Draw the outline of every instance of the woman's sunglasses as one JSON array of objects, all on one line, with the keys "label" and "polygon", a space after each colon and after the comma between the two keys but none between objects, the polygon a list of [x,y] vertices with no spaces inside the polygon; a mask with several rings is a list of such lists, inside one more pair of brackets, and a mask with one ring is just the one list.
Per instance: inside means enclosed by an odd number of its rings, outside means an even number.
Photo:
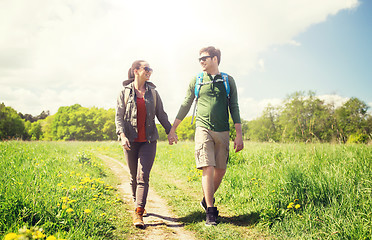
[{"label": "woman's sunglasses", "polygon": [[153,69],[149,67],[145,66],[147,67],[143,67],[143,69],[147,72],[153,72]]}]

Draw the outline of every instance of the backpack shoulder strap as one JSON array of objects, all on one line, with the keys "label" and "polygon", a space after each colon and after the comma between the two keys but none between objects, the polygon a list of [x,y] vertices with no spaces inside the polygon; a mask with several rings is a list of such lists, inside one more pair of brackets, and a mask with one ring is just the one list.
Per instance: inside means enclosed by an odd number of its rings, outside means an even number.
[{"label": "backpack shoulder strap", "polygon": [[230,95],[230,88],[229,84],[228,75],[225,73],[221,72],[221,73],[223,80],[223,81],[226,91],[228,99],[230,97],[229,93]]},{"label": "backpack shoulder strap", "polygon": [[201,84],[203,80],[204,73],[202,73],[204,72],[200,73],[196,76],[195,91],[194,89],[195,94],[195,98],[198,99],[201,86]]},{"label": "backpack shoulder strap", "polygon": [[124,88],[124,101],[125,107],[126,107],[129,97],[130,93],[130,89],[129,89],[125,87]]}]

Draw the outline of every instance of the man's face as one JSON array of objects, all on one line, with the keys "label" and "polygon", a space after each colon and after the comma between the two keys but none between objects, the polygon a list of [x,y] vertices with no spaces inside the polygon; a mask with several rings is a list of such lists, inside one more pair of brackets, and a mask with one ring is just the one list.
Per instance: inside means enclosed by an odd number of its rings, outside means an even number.
[{"label": "man's face", "polygon": [[207,52],[202,52],[199,57],[199,61],[203,71],[210,72],[208,71],[215,67],[217,66],[215,66],[217,63],[217,57],[212,58]]}]

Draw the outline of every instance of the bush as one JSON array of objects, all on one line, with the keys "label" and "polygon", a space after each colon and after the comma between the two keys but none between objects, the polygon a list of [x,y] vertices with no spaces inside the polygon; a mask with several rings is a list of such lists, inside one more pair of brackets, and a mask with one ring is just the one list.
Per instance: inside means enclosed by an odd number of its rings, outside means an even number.
[{"label": "bush", "polygon": [[351,134],[348,139],[347,143],[366,143],[368,142],[368,138],[369,138],[367,134],[359,133],[361,134]]}]

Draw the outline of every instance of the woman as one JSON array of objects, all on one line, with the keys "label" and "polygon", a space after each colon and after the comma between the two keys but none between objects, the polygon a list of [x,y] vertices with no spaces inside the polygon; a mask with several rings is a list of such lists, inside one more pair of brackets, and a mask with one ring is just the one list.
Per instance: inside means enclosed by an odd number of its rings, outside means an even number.
[{"label": "woman", "polygon": [[120,136],[121,142],[124,149],[124,153],[130,172],[130,182],[132,189],[133,198],[136,205],[133,217],[133,222],[136,227],[145,228],[143,218],[149,186],[149,178],[151,169],[155,158],[157,141],[159,137],[155,122],[155,115],[164,128],[167,134],[170,132],[171,126],[159,95],[155,89],[155,85],[149,81],[152,71],[148,63],[142,60],[137,60],[132,65],[128,72],[128,78],[130,79],[123,82],[124,87],[117,100],[116,118],[115,118],[117,134]]}]

